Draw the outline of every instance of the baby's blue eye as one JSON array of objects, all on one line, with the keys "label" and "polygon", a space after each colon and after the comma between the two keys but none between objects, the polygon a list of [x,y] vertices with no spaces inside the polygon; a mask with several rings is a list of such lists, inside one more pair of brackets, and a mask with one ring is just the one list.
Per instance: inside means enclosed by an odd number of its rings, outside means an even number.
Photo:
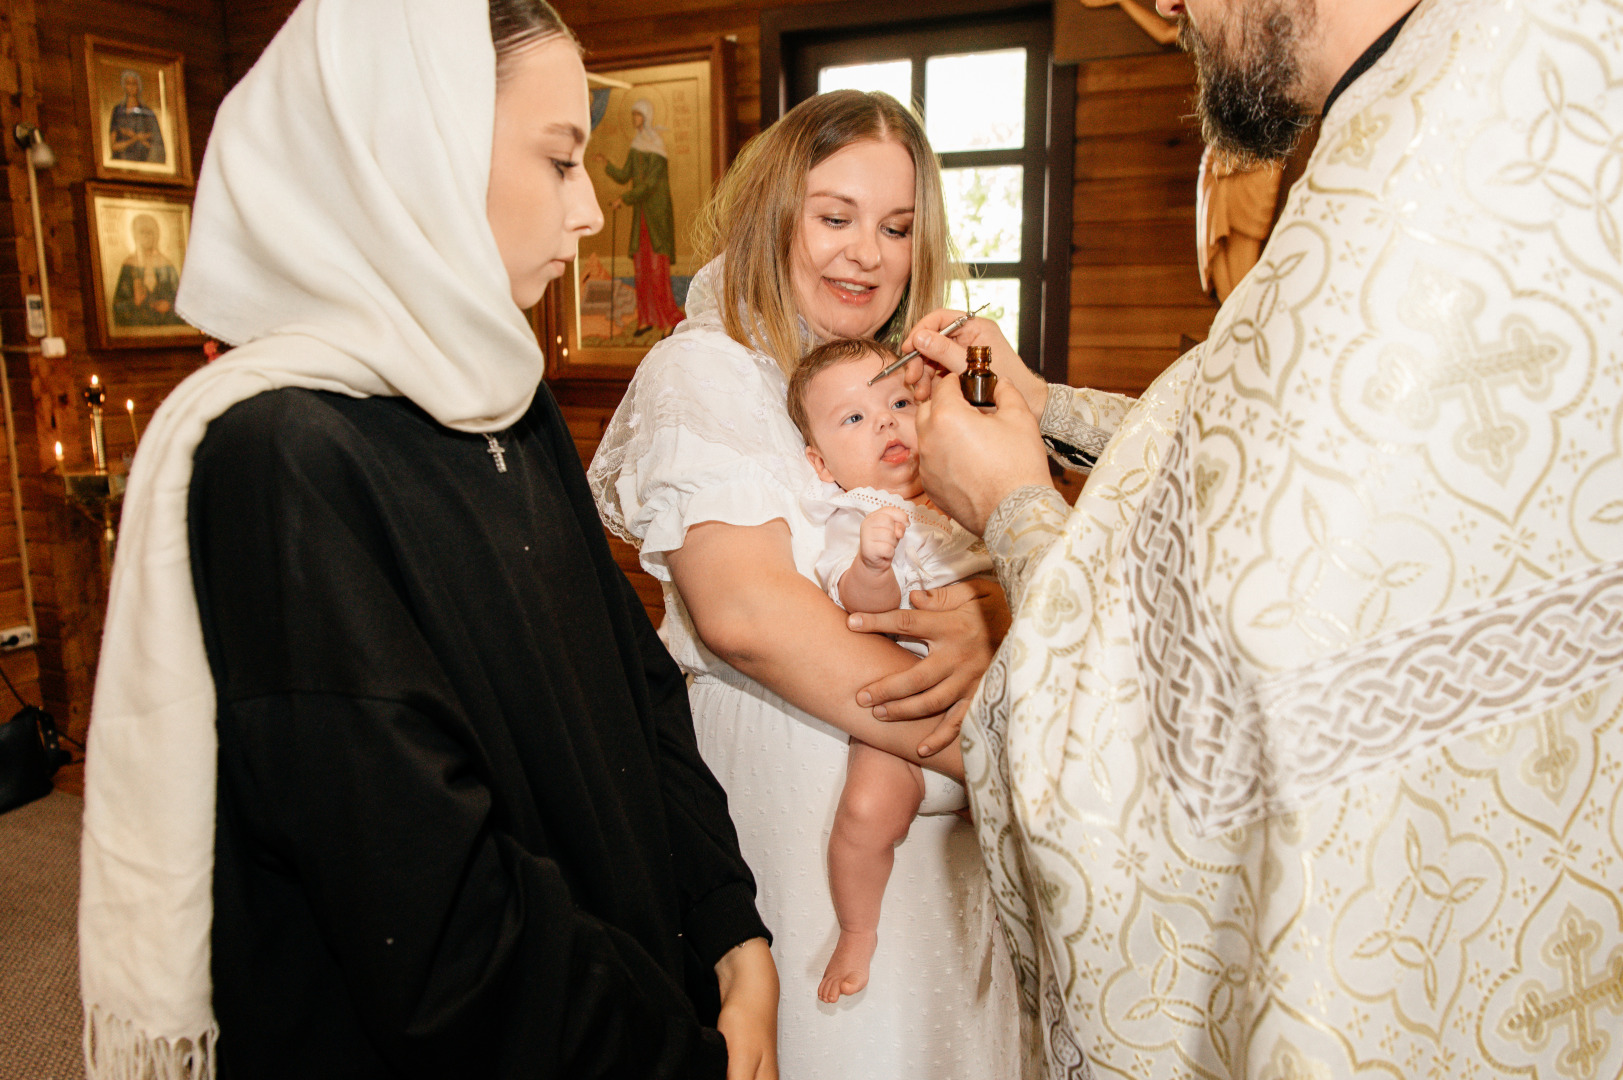
[{"label": "baby's blue eye", "polygon": [[892,404],[892,409],[901,410],[909,408],[914,405],[914,401],[910,398],[903,397],[898,399]]},{"label": "baby's blue eye", "polygon": [[854,413],[846,417],[842,422],[844,424],[859,423],[863,418],[862,414],[858,413]]}]

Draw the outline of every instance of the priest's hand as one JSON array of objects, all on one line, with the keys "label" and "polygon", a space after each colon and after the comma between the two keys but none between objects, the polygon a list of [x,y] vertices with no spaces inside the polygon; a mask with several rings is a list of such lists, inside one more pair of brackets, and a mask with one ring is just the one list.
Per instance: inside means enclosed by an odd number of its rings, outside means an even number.
[{"label": "priest's hand", "polygon": [[975,535],[983,536],[988,519],[1004,498],[1022,486],[1052,484],[1036,417],[1020,392],[999,380],[995,390],[996,410],[986,414],[965,401],[956,378],[938,380],[929,399],[919,403],[916,421],[920,474],[925,491],[933,502]]},{"label": "priest's hand", "polygon": [[[1045,406],[1048,386],[1044,379],[1029,368],[1010,345],[995,322],[979,318],[971,319],[949,339],[939,331],[961,316],[962,311],[939,309],[920,319],[901,344],[902,354],[917,348],[923,357],[946,369],[953,375],[961,374],[967,366],[967,346],[984,345],[990,348],[992,369],[1001,385],[1007,384],[1019,390],[1030,411],[1040,417]],[[914,360],[904,370],[904,381],[913,388],[917,401],[929,400],[935,378],[923,360]]]},{"label": "priest's hand", "polygon": [[717,1027],[725,1039],[728,1055],[727,1080],[778,1080],[776,1043],[779,982],[770,948],[765,938],[753,938],[729,950],[716,964],[721,1004]]},{"label": "priest's hand", "polygon": [[[880,720],[910,720],[947,713],[972,693],[1011,622],[1006,600],[998,583],[978,578],[911,594],[914,609],[877,613],[851,613],[846,624],[853,630],[868,633],[895,634],[926,642],[930,653],[911,667],[866,686],[857,692],[857,701]],[[939,746],[933,733],[922,745]]]}]

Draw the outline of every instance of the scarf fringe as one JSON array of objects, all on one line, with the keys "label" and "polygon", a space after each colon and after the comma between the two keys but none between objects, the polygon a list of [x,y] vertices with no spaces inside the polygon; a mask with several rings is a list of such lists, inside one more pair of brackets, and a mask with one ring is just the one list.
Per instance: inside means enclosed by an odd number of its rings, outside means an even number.
[{"label": "scarf fringe", "polygon": [[214,1080],[216,1073],[216,1045],[219,1034],[218,1025],[213,1023],[196,1037],[174,1040],[150,1035],[132,1023],[114,1016],[98,1006],[87,1010],[84,1034],[84,1054],[88,1080]]}]

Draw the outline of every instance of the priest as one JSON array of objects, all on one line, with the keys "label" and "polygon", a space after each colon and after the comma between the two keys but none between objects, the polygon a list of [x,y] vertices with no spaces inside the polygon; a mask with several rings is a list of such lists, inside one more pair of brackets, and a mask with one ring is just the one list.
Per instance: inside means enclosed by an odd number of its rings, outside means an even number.
[{"label": "priest", "polygon": [[[1124,411],[1085,391],[1043,387],[1005,352],[996,414],[970,410],[951,379],[936,384],[918,419],[928,494],[985,537],[1014,612],[1014,624],[972,707],[962,737],[975,817],[1049,1076],[1226,1077],[1468,1076],[1612,1078],[1623,1073],[1623,342],[1623,10],[1607,0],[1366,0],[1160,0],[1198,60],[1206,136],[1230,157],[1277,158],[1321,109],[1323,134],[1259,262],[1220,309],[1209,335]],[[1098,460],[1073,509],[1049,486],[1039,433],[1070,462]],[[977,323],[957,343],[915,333],[926,355],[959,368]]]}]

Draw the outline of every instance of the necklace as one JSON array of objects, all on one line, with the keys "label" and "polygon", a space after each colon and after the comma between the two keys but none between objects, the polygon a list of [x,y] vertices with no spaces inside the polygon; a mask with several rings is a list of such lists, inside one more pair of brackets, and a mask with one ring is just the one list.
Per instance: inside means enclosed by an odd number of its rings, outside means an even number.
[{"label": "necklace", "polygon": [[487,451],[493,458],[498,473],[506,473],[505,450],[493,435],[486,433],[485,437],[487,441]]}]

